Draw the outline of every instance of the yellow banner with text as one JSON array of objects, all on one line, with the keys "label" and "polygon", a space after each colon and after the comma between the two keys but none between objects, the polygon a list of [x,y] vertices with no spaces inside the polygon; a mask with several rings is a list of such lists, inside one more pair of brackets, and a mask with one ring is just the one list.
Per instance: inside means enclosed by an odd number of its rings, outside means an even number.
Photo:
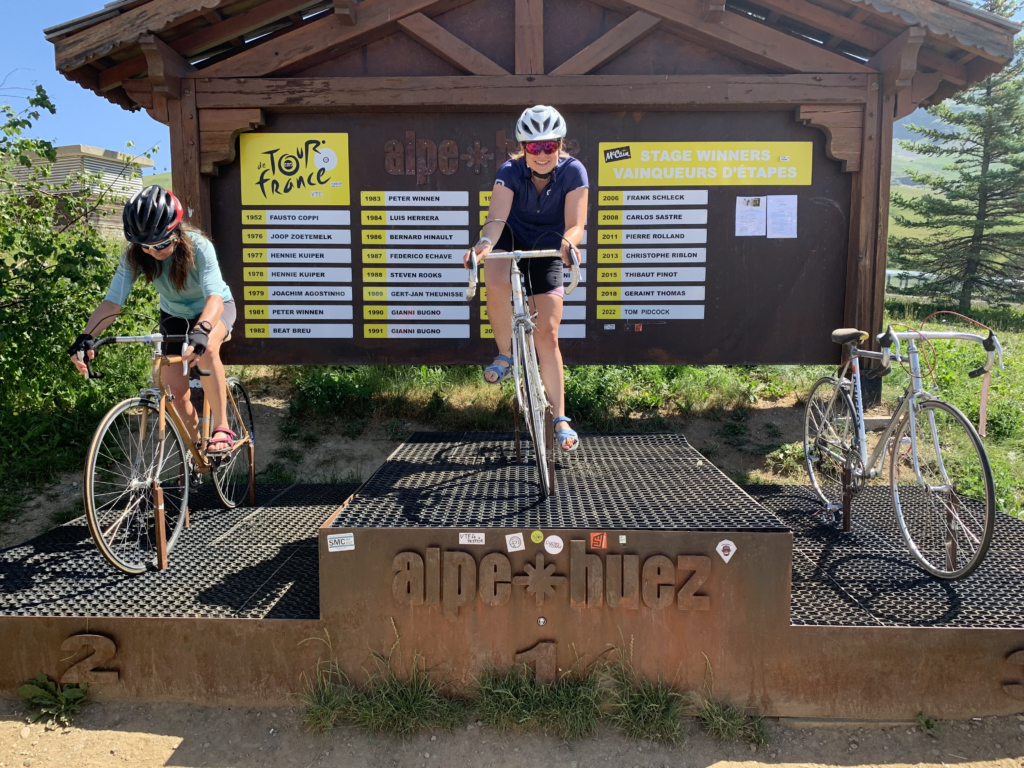
[{"label": "yellow banner with text", "polygon": [[710,186],[719,185],[743,186],[770,185],[811,185],[813,142],[745,142],[600,142],[599,147],[599,184],[603,187],[646,187],[692,185]]}]

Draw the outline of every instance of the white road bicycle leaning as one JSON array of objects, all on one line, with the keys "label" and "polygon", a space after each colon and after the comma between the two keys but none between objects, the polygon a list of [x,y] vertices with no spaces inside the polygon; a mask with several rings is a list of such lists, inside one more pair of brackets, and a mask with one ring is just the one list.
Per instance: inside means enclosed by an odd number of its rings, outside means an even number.
[{"label": "white road bicycle leaning", "polygon": [[[987,454],[977,431],[961,411],[924,388],[918,346],[920,340],[963,340],[981,343],[987,352],[986,363],[968,374],[974,378],[989,373],[997,353],[1002,368],[1002,350],[994,332],[985,337],[963,332],[894,332],[891,327],[877,337],[882,351],[874,352],[857,348],[870,334],[856,329],[838,329],[832,333],[832,341],[847,347],[846,361],[834,375],[819,379],[811,389],[805,410],[804,447],[806,466],[814,489],[825,505],[820,515],[834,524],[840,511],[844,531],[850,531],[852,494],[883,473],[884,457],[889,455],[889,483],[898,526],[914,558],[933,576],[950,580],[966,577],[978,567],[989,549],[995,520],[994,482]],[[869,457],[862,402],[860,358],[880,359],[881,367],[868,372],[869,377],[887,374],[892,360],[909,365],[910,381],[896,409]],[[901,352],[900,341],[908,341],[906,355]]]},{"label": "white road bicycle leaning", "polygon": [[[512,307],[513,311],[512,338],[512,373],[515,386],[515,397],[517,459],[522,461],[518,436],[518,414],[523,413],[531,437],[538,471],[541,494],[545,498],[555,494],[553,412],[540,376],[533,336],[535,314],[529,314],[519,263],[521,259],[562,257],[559,250],[515,251],[488,254],[487,260],[511,260]],[[475,251],[472,251],[466,300],[473,298],[476,292],[478,266]],[[564,294],[570,295],[578,284],[580,263],[578,251],[572,247],[571,281]]]}]

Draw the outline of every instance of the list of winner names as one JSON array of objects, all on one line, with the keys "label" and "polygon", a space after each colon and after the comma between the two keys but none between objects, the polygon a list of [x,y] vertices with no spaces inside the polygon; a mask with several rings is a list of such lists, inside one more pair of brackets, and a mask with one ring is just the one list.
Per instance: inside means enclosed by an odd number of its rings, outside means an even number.
[{"label": "list of winner names", "polygon": [[642,327],[643,323],[704,319],[708,190],[676,189],[628,190],[618,191],[601,189],[599,193],[598,225],[597,316],[606,330],[614,330],[619,319]]},{"label": "list of winner names", "polygon": [[[242,209],[243,271],[243,311],[246,339],[450,339],[493,338],[486,310],[486,286],[482,284],[473,302],[466,302],[467,275],[461,260],[470,242],[470,193],[466,191],[361,192],[357,223],[351,211],[343,207],[259,209]],[[580,286],[567,298],[559,338],[585,338],[586,268],[581,269]],[[486,220],[491,192],[479,192],[479,225]],[[473,227],[474,243],[480,227]]]}]

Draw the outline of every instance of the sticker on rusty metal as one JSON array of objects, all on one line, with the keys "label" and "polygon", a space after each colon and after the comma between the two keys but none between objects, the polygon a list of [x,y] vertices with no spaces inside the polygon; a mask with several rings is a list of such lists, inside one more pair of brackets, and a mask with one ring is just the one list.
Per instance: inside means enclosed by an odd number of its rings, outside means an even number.
[{"label": "sticker on rusty metal", "polygon": [[590,535],[590,549],[607,549],[608,541],[607,533],[603,532],[592,532]]},{"label": "sticker on rusty metal", "polygon": [[621,545],[625,545],[626,543],[626,535],[620,535],[619,538],[619,544]]},{"label": "sticker on rusty metal", "polygon": [[536,530],[531,533],[531,541],[534,543],[540,543],[544,540],[544,536],[542,532],[538,530]]},{"label": "sticker on rusty metal", "polygon": [[561,552],[563,548],[563,540],[558,536],[552,535],[547,537],[544,543],[544,547],[547,552],[551,554],[557,554]]},{"label": "sticker on rusty metal", "polygon": [[459,545],[485,545],[485,534],[482,532],[459,532]]},{"label": "sticker on rusty metal", "polygon": [[509,552],[525,550],[525,541],[522,533],[505,534],[507,549]]},{"label": "sticker on rusty metal", "polygon": [[717,545],[716,550],[727,564],[731,558],[735,554],[736,546],[731,540],[723,540]]},{"label": "sticker on rusty metal", "polygon": [[328,550],[330,552],[355,550],[354,539],[354,533],[342,533],[340,534],[329,534],[327,538]]}]

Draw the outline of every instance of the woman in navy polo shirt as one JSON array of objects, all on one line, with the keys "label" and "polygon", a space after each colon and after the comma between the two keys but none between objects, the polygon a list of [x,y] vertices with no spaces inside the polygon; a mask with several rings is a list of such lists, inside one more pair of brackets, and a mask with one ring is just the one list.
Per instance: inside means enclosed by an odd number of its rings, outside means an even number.
[{"label": "woman in navy polo shirt", "polygon": [[[521,263],[525,292],[532,310],[537,313],[534,337],[541,377],[553,408],[556,439],[564,451],[572,451],[580,441],[565,415],[563,363],[557,340],[563,305],[563,265],[571,265],[570,246],[578,246],[583,238],[588,201],[588,175],[583,165],[563,151],[563,140],[567,132],[565,121],[553,107],[539,105],[524,111],[515,128],[521,150],[498,169],[492,194],[487,224],[478,243],[474,247],[479,261],[484,261],[489,253],[516,250],[561,250],[561,258],[529,259]],[[488,314],[499,353],[483,374],[488,383],[497,384],[510,375],[512,323],[510,265],[501,260],[484,264]],[[465,260],[468,269],[469,251]]]}]

